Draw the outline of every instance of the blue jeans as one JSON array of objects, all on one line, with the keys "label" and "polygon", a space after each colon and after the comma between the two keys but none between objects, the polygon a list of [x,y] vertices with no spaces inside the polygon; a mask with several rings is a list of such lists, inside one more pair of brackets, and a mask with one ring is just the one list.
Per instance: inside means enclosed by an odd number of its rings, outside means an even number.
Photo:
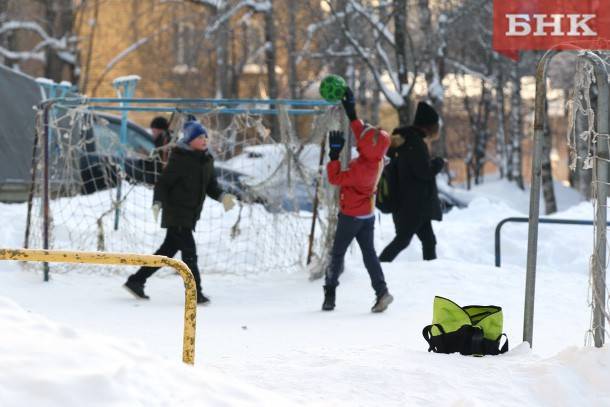
[{"label": "blue jeans", "polygon": [[373,288],[378,295],[385,293],[387,288],[383,272],[374,247],[374,226],[375,218],[360,219],[342,214],[339,214],[335,238],[331,254],[331,261],[326,273],[326,286],[335,287],[339,285],[338,279],[343,270],[343,266],[345,254],[351,242],[356,238],[361,250],[365,266],[369,274]]}]

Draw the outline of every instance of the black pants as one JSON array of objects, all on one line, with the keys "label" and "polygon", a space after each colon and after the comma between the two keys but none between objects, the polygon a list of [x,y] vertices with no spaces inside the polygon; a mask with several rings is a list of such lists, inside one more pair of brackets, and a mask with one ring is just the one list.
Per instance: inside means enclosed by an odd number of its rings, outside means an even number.
[{"label": "black pants", "polygon": [[384,293],[387,289],[385,278],[374,247],[374,224],[375,218],[361,219],[341,214],[339,214],[338,223],[334,242],[331,254],[331,262],[326,274],[326,286],[335,287],[339,285],[338,279],[343,270],[343,266],[345,254],[351,242],[356,238],[361,250],[365,266],[369,274],[373,288],[378,295]]},{"label": "black pants", "polygon": [[399,215],[393,213],[393,220],[395,225],[396,235],[394,239],[385,247],[379,257],[380,262],[392,262],[398,254],[408,246],[414,234],[418,237],[422,244],[423,256],[423,260],[432,260],[436,258],[435,245],[436,247],[436,239],[432,227],[431,220],[427,219],[414,222],[406,222],[401,219]]},{"label": "black pants", "polygon": [[[170,257],[174,257],[177,252],[181,250],[181,256],[183,261],[190,269],[195,280],[198,292],[201,292],[201,280],[197,262],[196,248],[194,238],[191,229],[183,227],[168,227],[165,238],[162,244],[154,254]],[[144,284],[149,277],[157,271],[160,267],[141,267],[136,273],[129,277],[130,280]]]}]

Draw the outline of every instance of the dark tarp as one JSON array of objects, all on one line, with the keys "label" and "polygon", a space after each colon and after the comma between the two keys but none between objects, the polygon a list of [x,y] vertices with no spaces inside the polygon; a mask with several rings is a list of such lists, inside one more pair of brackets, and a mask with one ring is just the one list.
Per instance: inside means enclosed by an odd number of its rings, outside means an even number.
[{"label": "dark tarp", "polygon": [[26,75],[16,72],[0,64],[0,200],[24,200],[27,196],[27,192],[31,179],[31,169],[32,151],[35,132],[35,112],[33,107],[41,101],[41,89],[34,79]]}]

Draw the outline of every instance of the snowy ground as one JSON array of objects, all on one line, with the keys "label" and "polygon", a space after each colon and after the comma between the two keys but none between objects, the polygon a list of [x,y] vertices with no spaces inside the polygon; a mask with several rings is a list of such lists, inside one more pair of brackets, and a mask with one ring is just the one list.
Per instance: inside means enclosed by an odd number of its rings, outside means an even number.
[{"label": "snowy ground", "polygon": [[[0,361],[0,406],[77,406],[88,405],[135,406],[256,405],[367,406],[578,406],[610,406],[610,351],[582,347],[589,321],[587,264],[593,234],[591,227],[541,227],[533,351],[521,344],[527,225],[507,225],[503,233],[503,268],[493,268],[493,229],[503,217],[526,215],[520,192],[503,183],[491,183],[473,193],[468,209],[452,211],[442,223],[435,224],[440,261],[421,263],[418,241],[384,269],[389,287],[396,299],[386,313],[377,316],[368,312],[374,298],[356,246],[350,250],[338,293],[337,308],[332,314],[319,311],[322,298],[322,281],[308,282],[306,273],[267,273],[244,276],[204,275],[205,290],[212,298],[212,306],[199,309],[195,367],[184,366],[180,361],[183,302],[180,278],[170,275],[152,278],[147,287],[151,302],[137,302],[121,289],[124,276],[87,274],[58,274],[46,285],[36,272],[22,271],[17,264],[7,263],[0,266]],[[502,306],[512,351],[502,356],[478,358],[428,353],[420,330],[431,321],[433,295],[447,296],[460,304],[493,304]],[[0,205],[0,245],[13,247],[21,245],[25,208],[21,205]],[[581,202],[554,217],[591,219],[592,205]],[[392,222],[387,216],[378,221],[377,249],[392,238]],[[572,194],[561,195],[563,209],[578,200]]]}]

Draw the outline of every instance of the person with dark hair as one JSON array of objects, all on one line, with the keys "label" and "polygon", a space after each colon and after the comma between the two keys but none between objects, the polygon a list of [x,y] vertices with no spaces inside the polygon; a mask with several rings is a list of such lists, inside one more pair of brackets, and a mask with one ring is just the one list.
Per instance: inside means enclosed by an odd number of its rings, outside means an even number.
[{"label": "person with dark hair", "polygon": [[364,262],[376,295],[376,300],[371,310],[373,312],[383,312],[394,299],[388,291],[383,272],[374,247],[374,201],[376,186],[383,168],[383,158],[390,144],[390,137],[384,130],[367,124],[357,118],[355,108],[355,101],[352,91],[348,88],[342,102],[355,137],[359,156],[350,162],[347,170],[341,170],[340,153],[345,143],[343,132],[334,130],[329,133],[330,161],[327,166],[327,173],[330,184],[340,186],[340,210],[336,232],[331,254],[331,261],[326,273],[322,310],[329,311],[334,309],[339,276],[343,270],[344,257],[348,247],[355,237],[360,247]]},{"label": "person with dark hair", "polygon": [[163,167],[167,163],[169,152],[167,148],[164,148],[171,142],[171,136],[169,130],[169,122],[165,117],[157,116],[151,121],[150,126],[152,136],[155,147],[158,153],[159,160],[161,165],[156,165],[157,173],[160,173]]},{"label": "person with dark hair", "polygon": [[[223,192],[218,183],[214,171],[214,159],[208,151],[208,133],[204,126],[197,122],[187,122],[183,130],[184,136],[173,149],[168,163],[155,185],[153,201],[153,216],[156,222],[160,210],[162,209],[161,227],[167,229],[165,239],[155,254],[170,257],[180,251],[184,262],[190,269],[196,282],[197,294],[197,303],[202,304],[208,303],[209,299],[203,294],[198,266],[196,249],[193,233],[196,224],[200,217],[206,195],[222,203],[225,211],[232,209],[236,199],[233,195]],[[146,281],[159,267],[141,267],[136,273],[130,276],[124,286],[131,294],[140,299],[149,299],[144,290]]]},{"label": "person with dark hair", "polygon": [[445,160],[439,157],[431,159],[424,138],[434,138],[439,132],[439,116],[433,107],[421,101],[417,107],[413,125],[396,128],[392,133],[391,144],[387,155],[392,160],[396,160],[397,176],[396,186],[397,208],[392,214],[396,235],[379,256],[380,262],[392,262],[397,255],[409,245],[413,235],[417,235],[422,244],[424,260],[436,260],[436,239],[432,226],[431,220],[442,220],[442,214],[436,182],[436,175],[441,171],[445,164]]}]

